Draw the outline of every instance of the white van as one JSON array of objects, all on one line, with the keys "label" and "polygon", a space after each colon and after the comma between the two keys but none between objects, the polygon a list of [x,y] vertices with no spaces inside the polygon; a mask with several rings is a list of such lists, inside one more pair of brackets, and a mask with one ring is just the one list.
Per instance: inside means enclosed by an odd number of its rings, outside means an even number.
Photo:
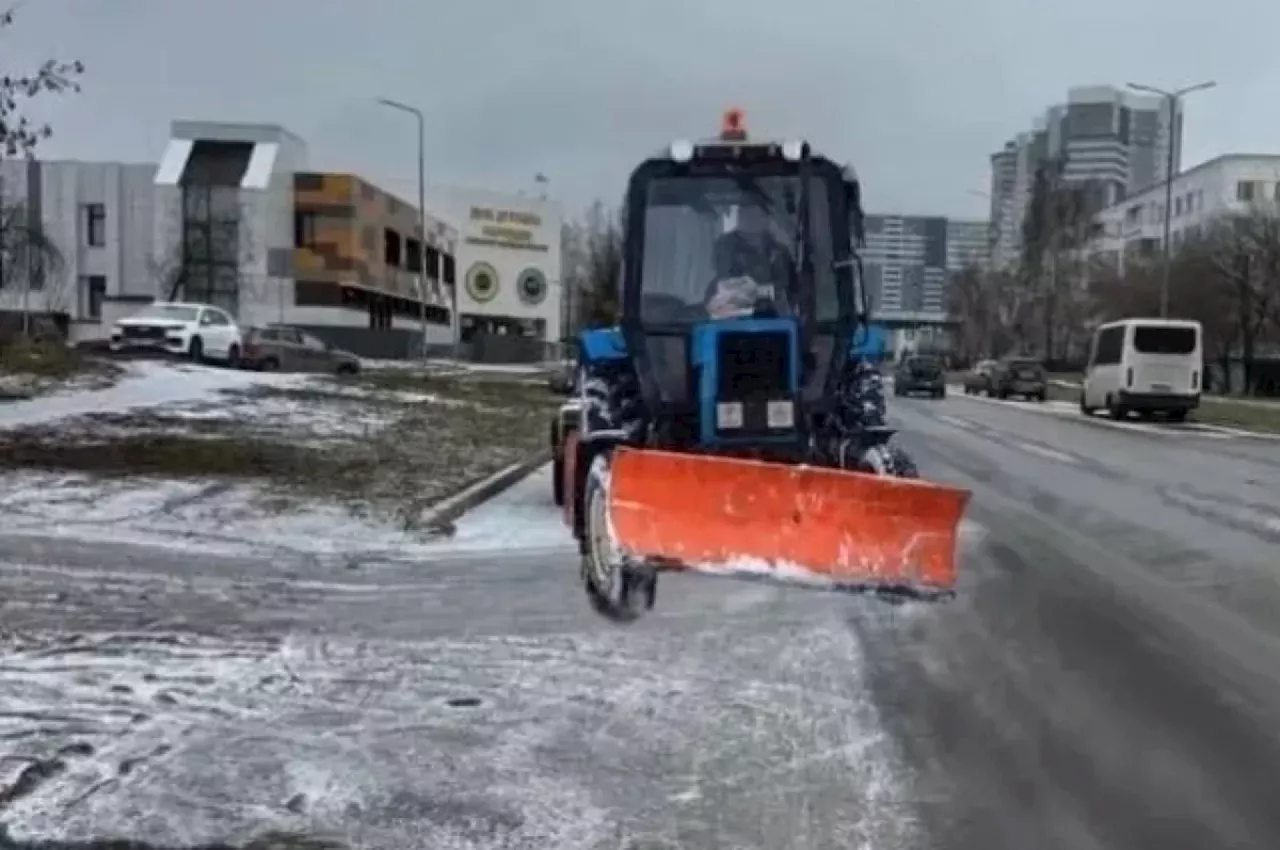
[{"label": "white van", "polygon": [[1126,319],[1102,325],[1094,334],[1080,401],[1081,411],[1087,415],[1104,408],[1113,419],[1123,419],[1132,411],[1144,416],[1161,413],[1174,421],[1184,421],[1188,412],[1199,406],[1202,377],[1202,328],[1199,322],[1184,320],[1147,319]]}]

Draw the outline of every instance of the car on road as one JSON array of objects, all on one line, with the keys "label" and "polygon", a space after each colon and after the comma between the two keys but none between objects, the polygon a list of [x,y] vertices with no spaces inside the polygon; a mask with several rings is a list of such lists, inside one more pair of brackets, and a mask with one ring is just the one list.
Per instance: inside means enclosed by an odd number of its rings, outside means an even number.
[{"label": "car on road", "polygon": [[1047,397],[1047,375],[1041,362],[1033,358],[1013,357],[1000,360],[981,360],[963,379],[964,392],[970,395],[984,395],[994,398],[1006,399],[1012,396],[1018,396],[1043,402]]},{"label": "car on road", "polygon": [[941,357],[927,355],[911,355],[902,359],[894,369],[894,396],[904,396],[916,393],[926,393],[935,398],[943,398],[946,393],[946,378],[945,365]]},{"label": "car on road", "polygon": [[962,382],[963,391],[967,395],[992,395],[992,376],[999,364],[997,360],[981,360],[972,369],[965,373]]},{"label": "car on road", "polygon": [[1007,358],[1000,361],[993,372],[991,384],[994,396],[1003,400],[1013,396],[1020,396],[1026,399],[1044,402],[1047,398],[1047,375],[1041,361],[1030,358]]},{"label": "car on road", "polygon": [[226,311],[208,304],[156,301],[131,316],[118,320],[113,327],[109,340],[109,350],[113,352],[148,352],[188,357],[195,362],[210,360],[221,361],[233,366],[238,364],[243,348],[242,332],[235,319]]},{"label": "car on road", "polygon": [[1098,328],[1094,335],[1080,397],[1080,410],[1087,415],[1104,408],[1113,419],[1123,419],[1132,411],[1145,416],[1160,414],[1173,421],[1183,421],[1200,403],[1203,361],[1201,324],[1197,321],[1132,318],[1109,323]]},{"label": "car on road", "polygon": [[241,366],[259,371],[318,372],[341,374],[355,374],[361,371],[361,361],[357,355],[335,347],[295,327],[279,324],[272,324],[264,327],[255,327],[248,330],[245,335]]}]

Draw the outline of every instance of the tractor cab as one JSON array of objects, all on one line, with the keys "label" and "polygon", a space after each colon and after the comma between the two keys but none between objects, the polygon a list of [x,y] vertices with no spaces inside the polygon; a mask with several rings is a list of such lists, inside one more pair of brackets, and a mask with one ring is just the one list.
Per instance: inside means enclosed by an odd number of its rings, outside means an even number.
[{"label": "tractor cab", "polygon": [[[813,153],[805,142],[760,142],[749,139],[740,111],[728,111],[718,138],[699,142],[677,141],[662,155],[643,162],[631,175],[625,203],[622,310],[621,331],[635,360],[645,406],[661,418],[696,418],[699,444],[793,440],[803,436],[805,421],[831,394],[826,382],[850,355],[851,345],[864,313],[854,241],[860,237],[862,220],[857,183],[846,170]],[[710,421],[711,403],[722,422]],[[752,408],[774,412],[752,417]]]}]

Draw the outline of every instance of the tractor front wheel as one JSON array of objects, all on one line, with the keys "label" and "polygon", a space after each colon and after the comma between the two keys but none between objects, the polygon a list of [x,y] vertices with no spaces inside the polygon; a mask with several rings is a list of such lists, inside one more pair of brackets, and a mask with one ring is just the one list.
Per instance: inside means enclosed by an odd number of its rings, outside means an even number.
[{"label": "tractor front wheel", "polygon": [[909,455],[900,447],[886,443],[868,447],[858,459],[857,470],[878,475],[914,479],[919,477],[918,469]]},{"label": "tractor front wheel", "polygon": [[646,567],[630,564],[616,546],[608,514],[610,471],[608,456],[603,454],[596,457],[588,474],[583,498],[584,522],[584,542],[582,558],[582,579],[588,599],[594,610],[605,618],[618,623],[633,622],[654,606],[656,592],[656,572]]}]

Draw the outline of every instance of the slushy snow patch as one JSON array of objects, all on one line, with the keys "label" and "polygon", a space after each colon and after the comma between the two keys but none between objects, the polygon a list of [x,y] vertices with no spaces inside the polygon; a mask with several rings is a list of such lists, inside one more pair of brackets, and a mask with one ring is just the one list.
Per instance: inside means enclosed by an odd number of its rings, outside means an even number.
[{"label": "slushy snow patch", "polygon": [[398,561],[502,551],[553,550],[572,546],[572,540],[551,497],[551,469],[549,465],[455,521],[454,535],[445,537],[407,531],[388,518],[364,515],[348,506],[316,501],[288,501],[250,485],[232,485],[222,482],[134,478],[98,479],[42,473],[16,473],[0,477],[0,513],[5,514],[5,532],[115,543],[137,544],[230,555],[276,555]]},{"label": "slushy snow patch", "polygon": [[221,402],[224,392],[265,387],[298,388],[306,385],[315,378],[309,375],[270,373],[266,374],[186,364],[172,364],[156,361],[136,361],[128,364],[128,374],[109,388],[53,395],[0,406],[0,428],[43,424],[67,418],[100,413],[118,413],[185,402]]}]

